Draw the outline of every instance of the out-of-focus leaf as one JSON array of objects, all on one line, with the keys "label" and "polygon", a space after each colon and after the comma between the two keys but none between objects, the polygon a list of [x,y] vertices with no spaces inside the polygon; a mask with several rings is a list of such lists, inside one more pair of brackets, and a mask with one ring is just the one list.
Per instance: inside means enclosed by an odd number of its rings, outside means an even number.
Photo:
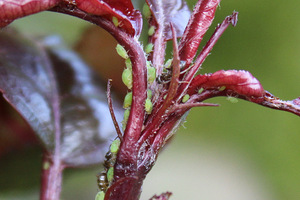
[{"label": "out-of-focus leaf", "polygon": [[151,11],[154,16],[158,26],[164,26],[164,30],[166,39],[168,40],[172,39],[172,32],[170,26],[171,22],[175,30],[178,38],[182,36],[189,19],[191,15],[191,13],[185,1],[183,0],[147,0],[147,2],[150,6]]},{"label": "out-of-focus leaf", "polygon": [[0,99],[0,158],[6,154],[14,150],[22,150],[23,148],[38,144],[37,138],[36,137],[34,133],[30,127],[20,116],[1,96]]},{"label": "out-of-focus leaf", "polygon": [[53,40],[48,39],[47,43],[53,45],[47,48],[49,57],[41,46],[34,45],[30,40],[23,38],[16,33],[10,33],[2,31],[0,35],[0,88],[5,99],[16,108],[16,109],[30,125],[43,142],[50,153],[54,150],[55,146],[59,146],[55,141],[55,137],[61,132],[60,141],[60,156],[65,164],[75,166],[92,164],[103,161],[103,156],[107,150],[109,140],[116,136],[113,125],[111,121],[106,101],[106,94],[102,87],[102,83],[88,67],[80,60],[76,54],[52,43]]}]

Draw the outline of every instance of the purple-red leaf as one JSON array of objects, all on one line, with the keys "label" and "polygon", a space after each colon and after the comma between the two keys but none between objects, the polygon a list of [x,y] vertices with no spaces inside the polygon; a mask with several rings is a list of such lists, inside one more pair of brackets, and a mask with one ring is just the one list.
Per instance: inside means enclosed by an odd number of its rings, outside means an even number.
[{"label": "purple-red leaf", "polygon": [[252,75],[250,72],[242,70],[230,70],[224,71],[223,69],[212,74],[200,75],[196,76],[193,80],[191,85],[190,86],[191,91],[201,87],[206,88],[216,88],[224,86],[228,90],[232,90],[236,93],[240,95],[242,95],[250,97],[262,97],[264,93],[264,90],[262,86],[258,80],[254,77]]},{"label": "purple-red leaf", "polygon": [[147,0],[147,3],[152,6],[150,6],[150,8],[154,17],[157,26],[163,26],[164,36],[166,40],[171,40],[172,38],[172,33],[170,25],[171,22],[176,32],[177,37],[181,37],[182,36],[186,26],[190,17],[191,13],[185,1],[183,0]]},{"label": "purple-red leaf", "polygon": [[58,4],[61,0],[42,0],[44,1],[38,0],[0,0],[0,27],[3,27],[10,23],[14,20],[18,18],[43,11],[53,7]]},{"label": "purple-red leaf", "polygon": [[129,33],[134,35],[138,35],[141,33],[142,25],[142,18],[140,12],[137,10],[135,10],[130,0],[121,0],[123,1],[117,0],[76,0],[76,4],[78,8],[90,14],[96,15],[98,16],[102,16],[109,19],[111,21],[113,16],[114,17],[118,18],[119,23],[119,27],[123,28],[124,29]]},{"label": "purple-red leaf", "polygon": [[107,19],[111,21],[114,16],[118,21],[117,26],[123,29],[128,33],[132,35],[138,35],[141,33],[142,25],[142,19],[141,15],[139,11],[135,10],[130,0],[121,0],[123,1],[115,0],[52,0],[0,0],[0,27],[3,27],[10,23],[14,20],[21,17],[47,10],[59,11],[63,10],[67,11],[74,11],[78,9],[86,13],[91,15],[100,16]]},{"label": "purple-red leaf", "polygon": [[193,12],[191,17],[185,30],[182,38],[179,44],[179,52],[181,60],[186,61],[188,66],[191,63],[197,51],[199,45],[204,35],[210,26],[213,20],[215,15],[214,16],[215,11],[221,0],[200,0],[196,5]]},{"label": "purple-red leaf", "polygon": [[109,144],[109,140],[116,136],[113,125],[109,116],[106,100],[106,94],[103,88],[99,87],[102,83],[96,78],[94,73],[73,53],[61,47],[53,46],[48,48],[48,55],[41,46],[37,46],[27,39],[20,37],[16,32],[8,33],[2,31],[0,37],[0,90],[3,94],[4,98],[18,111],[29,124],[44,144],[46,148],[50,153],[59,152],[59,156],[63,163],[74,166],[94,164],[103,161],[103,156],[107,150]]}]

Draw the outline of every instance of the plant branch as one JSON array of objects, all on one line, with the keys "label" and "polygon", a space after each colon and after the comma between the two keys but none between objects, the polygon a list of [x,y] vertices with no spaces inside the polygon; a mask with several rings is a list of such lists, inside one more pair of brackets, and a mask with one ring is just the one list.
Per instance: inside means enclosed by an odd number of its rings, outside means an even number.
[{"label": "plant branch", "polygon": [[118,123],[115,116],[112,103],[111,92],[111,81],[113,80],[109,79],[107,85],[107,95],[108,105],[111,116],[112,119],[118,136],[121,142],[123,140],[123,136],[118,124]]}]

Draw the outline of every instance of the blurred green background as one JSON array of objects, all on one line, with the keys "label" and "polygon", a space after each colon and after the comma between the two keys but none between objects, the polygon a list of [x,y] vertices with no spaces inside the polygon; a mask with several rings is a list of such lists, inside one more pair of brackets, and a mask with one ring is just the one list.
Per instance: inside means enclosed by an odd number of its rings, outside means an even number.
[{"label": "blurred green background", "polygon": [[[300,118],[292,114],[266,108],[240,100],[235,104],[230,103],[224,98],[217,98],[209,101],[222,104],[217,108],[196,108],[191,111],[186,122],[162,153],[153,169],[146,178],[141,199],[149,199],[152,195],[168,191],[174,192],[171,199],[176,200],[190,199],[221,200],[261,200],[298,200],[300,196]],[[217,10],[216,17],[212,26],[205,38],[207,40],[218,23],[235,10],[239,12],[239,21],[235,28],[229,27],[213,49],[212,53],[205,61],[202,72],[214,72],[221,69],[243,69],[249,71],[260,80],[265,89],[282,99],[288,100],[293,99],[300,95],[300,1],[286,0],[253,0],[249,1],[229,0],[224,0]],[[30,149],[15,156],[9,155],[4,158],[0,159],[0,199],[38,199],[38,188],[41,159],[40,150]],[[26,33],[39,35],[50,34],[60,34],[71,47],[79,38],[82,32],[89,24],[78,19],[54,13],[45,12],[15,21],[12,25],[17,27]],[[87,169],[69,169],[65,171],[64,176],[62,199],[69,200],[94,199],[97,189],[94,175],[101,171],[100,166]],[[189,1],[191,7],[196,1]],[[137,1],[135,5],[142,5]]]}]

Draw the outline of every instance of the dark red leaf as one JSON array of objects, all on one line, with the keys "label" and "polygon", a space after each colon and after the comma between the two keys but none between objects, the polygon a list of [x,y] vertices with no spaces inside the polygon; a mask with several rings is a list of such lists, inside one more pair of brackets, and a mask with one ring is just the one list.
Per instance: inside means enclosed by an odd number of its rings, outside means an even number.
[{"label": "dark red leaf", "polygon": [[190,90],[194,91],[197,88],[202,88],[200,87],[209,88],[216,88],[224,86],[226,87],[226,89],[232,90],[238,94],[250,97],[252,96],[255,97],[262,97],[264,93],[264,90],[262,86],[258,80],[254,77],[252,75],[250,72],[242,70],[236,71],[238,70],[229,70],[227,71],[221,70],[212,74],[200,75],[196,76],[193,80],[192,84],[190,86]]},{"label": "dark red leaf", "polygon": [[[102,83],[88,67],[73,53],[63,48],[56,45],[49,47],[49,57],[46,53],[43,48],[34,44],[27,39],[20,37],[16,32],[8,33],[2,31],[0,37],[0,89],[4,97],[23,117],[30,125],[35,132],[40,138],[49,152],[53,153],[55,148],[59,147],[60,157],[65,164],[74,166],[94,164],[103,161],[103,157],[112,138],[116,137],[113,125],[109,116],[109,112],[106,101],[106,94],[103,88],[101,87]],[[120,116],[120,112],[116,113]]]},{"label": "dark red leaf", "polygon": [[171,22],[176,32],[177,37],[181,37],[182,36],[186,26],[190,17],[191,13],[185,1],[183,0],[146,0],[149,5],[157,25],[159,26],[163,26],[164,32],[164,36],[166,40],[171,40],[172,38],[172,33],[170,25]]},{"label": "dark red leaf", "polygon": [[203,37],[207,30],[210,26],[214,18],[216,9],[220,2],[220,0],[200,0],[196,5],[184,33],[182,38],[179,44],[179,51],[181,60],[186,61],[188,66],[190,64],[194,57],[197,51],[199,45],[202,40]]},{"label": "dark red leaf", "polygon": [[58,4],[61,0],[10,0],[0,0],[0,27],[3,27],[10,23],[14,20],[18,18],[43,11],[53,7]]},{"label": "dark red leaf", "polygon": [[142,18],[140,12],[137,10],[135,10],[130,0],[121,0],[123,1],[117,0],[77,0],[76,3],[77,7],[82,10],[90,14],[96,15],[99,16],[103,16],[111,20],[113,16],[118,18],[119,23],[119,27],[123,28],[124,29],[128,32],[135,35],[139,35],[141,33],[142,25]]}]

